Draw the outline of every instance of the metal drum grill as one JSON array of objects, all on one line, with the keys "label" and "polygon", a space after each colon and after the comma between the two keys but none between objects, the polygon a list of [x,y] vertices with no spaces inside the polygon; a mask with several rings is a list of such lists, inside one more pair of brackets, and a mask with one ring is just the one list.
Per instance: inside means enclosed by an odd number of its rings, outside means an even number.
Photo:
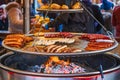
[{"label": "metal drum grill", "polygon": [[[98,51],[89,52],[82,52],[82,54],[78,53],[68,54],[48,54],[41,53],[27,52],[20,50],[18,50],[11,48],[8,47],[3,44],[3,46],[15,52],[11,53],[4,54],[4,55],[0,57],[0,68],[1,66],[0,70],[2,74],[2,80],[62,80],[60,79],[65,80],[103,80],[103,74],[105,80],[119,80],[120,78],[120,57],[115,55],[105,54],[104,53],[113,49],[117,47],[118,45],[117,41],[115,40],[114,39],[111,33],[105,29],[103,25],[102,24],[102,28],[107,32],[108,36],[115,41],[115,44],[111,47],[107,49]],[[51,56],[56,56],[60,58],[60,60],[68,61],[66,60],[69,59],[69,61],[78,65],[84,68],[85,70],[85,72],[79,73],[66,73],[68,74],[60,73],[48,73],[40,72],[36,71],[40,69],[37,69],[43,64],[45,64]],[[82,3],[83,9],[84,9],[101,25],[98,20],[96,20],[92,14],[85,8],[83,4]],[[45,18],[50,10],[46,10],[47,14],[46,12]],[[100,68],[102,64],[102,71]],[[28,53],[26,54],[20,54],[22,53]],[[63,12],[65,11],[61,11],[59,12]],[[59,11],[54,11],[57,12]],[[72,10],[71,12],[73,12]],[[94,56],[93,54],[94,52]],[[38,55],[39,53],[39,57]],[[52,0],[51,1],[52,3]],[[15,53],[17,54],[14,54]],[[101,54],[98,54],[99,53]]]},{"label": "metal drum grill", "polygon": [[[23,54],[15,53],[17,54],[11,53],[3,55],[0,59],[1,67],[3,72],[6,71],[9,73],[16,74],[24,76],[35,76],[40,78],[38,79],[42,79],[42,77],[53,77],[53,78],[55,77],[60,79],[61,78],[65,78],[70,77],[74,78],[75,77],[85,77],[85,78],[89,76],[89,77],[94,76],[96,76],[97,78],[98,74],[100,78],[101,73],[100,75],[100,66],[99,68],[100,64],[101,64],[103,68],[103,73],[106,74],[117,72],[116,76],[120,74],[118,73],[120,68],[120,57],[115,55],[106,54],[102,54],[87,56],[68,56],[66,57],[62,56],[58,57],[62,60],[64,60],[69,59],[71,63],[72,62],[81,66],[82,67],[84,67],[85,71],[86,72],[80,73],[76,73],[70,74],[72,73],[66,74],[62,73],[62,74],[57,73],[59,74],[50,73],[48,74],[35,71],[37,70],[35,66],[40,66],[40,65],[45,63],[48,60],[49,56],[40,56],[28,54]],[[33,67],[35,67],[30,70],[31,65]],[[24,79],[19,79],[22,80],[28,80],[23,78]],[[120,80],[118,79],[113,79],[116,80]],[[77,79],[80,80],[82,79]],[[94,80],[94,79],[90,79],[93,80]],[[96,80],[98,79],[95,79]]]},{"label": "metal drum grill", "polygon": [[[58,57],[62,60],[70,59],[70,63],[71,62],[75,63],[85,68],[86,70],[86,72],[94,72],[99,71],[99,65],[101,64],[103,66],[103,70],[111,69],[115,67],[120,63],[119,60],[118,60],[113,57],[109,55],[99,54],[101,55],[97,55],[86,57],[88,56],[84,56],[80,57],[82,56],[71,57],[73,56],[65,57],[64,56]],[[12,68],[25,71],[32,71],[32,70],[27,70],[32,66],[34,67],[33,70],[34,72],[36,70],[35,67],[35,65],[39,66],[43,64],[47,61],[49,57],[48,56],[44,56],[30,55],[25,55],[24,53],[24,55],[17,53],[19,54],[12,55],[7,58],[3,59],[2,64],[3,64],[10,67],[11,68]]]}]

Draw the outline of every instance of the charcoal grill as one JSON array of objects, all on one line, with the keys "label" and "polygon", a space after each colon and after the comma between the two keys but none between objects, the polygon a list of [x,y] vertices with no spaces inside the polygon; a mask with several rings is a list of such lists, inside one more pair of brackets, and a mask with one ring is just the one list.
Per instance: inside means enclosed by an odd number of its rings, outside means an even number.
[{"label": "charcoal grill", "polygon": [[[74,63],[78,64],[86,69],[86,71],[85,73],[63,74],[50,74],[35,72],[34,68],[33,70],[29,70],[27,69],[31,66],[35,67],[37,64],[38,66],[42,64],[48,60],[49,56],[44,56],[27,54],[23,54],[17,53],[15,54],[13,52],[7,53],[2,56],[1,55],[0,62],[1,72],[3,73],[2,77],[3,79],[1,80],[14,80],[15,78],[19,78],[16,80],[48,80],[49,77],[49,80],[56,80],[62,79],[67,80],[71,79],[69,80],[99,80],[99,79],[101,80],[101,76],[99,67],[100,65],[101,64],[103,68],[103,72],[105,77],[105,80],[107,80],[109,74],[109,77],[113,77],[109,80],[119,80],[120,78],[120,57],[115,55],[109,54],[102,54],[87,56],[59,56],[60,59],[65,60],[68,58],[70,59],[70,62],[74,62]],[[8,75],[5,77],[3,76]]]}]

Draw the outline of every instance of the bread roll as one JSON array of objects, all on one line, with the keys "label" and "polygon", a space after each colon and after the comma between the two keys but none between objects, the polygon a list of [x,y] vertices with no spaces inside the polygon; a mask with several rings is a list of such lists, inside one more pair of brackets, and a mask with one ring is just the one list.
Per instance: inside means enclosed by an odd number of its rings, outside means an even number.
[{"label": "bread roll", "polygon": [[50,8],[53,9],[60,9],[61,7],[61,6],[55,3],[51,4]]},{"label": "bread roll", "polygon": [[39,8],[42,9],[48,9],[50,7],[47,5],[43,5]]},{"label": "bread roll", "polygon": [[80,2],[76,2],[72,7],[72,9],[80,9],[81,7],[81,6]]},{"label": "bread roll", "polygon": [[61,8],[62,9],[68,9],[70,8],[66,5],[62,5]]}]

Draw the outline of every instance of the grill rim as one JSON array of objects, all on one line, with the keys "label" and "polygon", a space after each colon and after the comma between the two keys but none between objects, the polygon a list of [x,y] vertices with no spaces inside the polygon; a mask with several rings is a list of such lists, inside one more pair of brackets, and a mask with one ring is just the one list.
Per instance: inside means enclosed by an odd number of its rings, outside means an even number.
[{"label": "grill rim", "polygon": [[118,46],[118,43],[115,39],[114,41],[114,45],[108,48],[102,50],[96,51],[98,50],[94,51],[90,51],[77,53],[66,53],[64,54],[52,53],[38,52],[37,52],[23,51],[23,50],[12,48],[8,46],[7,47],[4,43],[4,41],[2,41],[2,46],[9,50],[16,52],[18,52],[22,54],[29,54],[38,55],[51,56],[72,56],[77,55],[75,56],[80,55],[86,55],[90,54],[91,56],[91,54],[95,55],[97,52],[97,54],[101,54],[103,52],[107,52],[113,50]]}]

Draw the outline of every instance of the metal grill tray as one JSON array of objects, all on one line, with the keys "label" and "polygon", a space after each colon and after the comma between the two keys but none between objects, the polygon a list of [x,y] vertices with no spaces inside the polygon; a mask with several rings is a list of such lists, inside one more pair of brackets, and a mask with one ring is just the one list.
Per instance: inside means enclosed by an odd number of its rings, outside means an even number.
[{"label": "metal grill tray", "polygon": [[110,51],[114,49],[118,46],[118,43],[116,41],[113,46],[109,48],[97,51],[86,51],[78,53],[47,53],[43,52],[45,53],[40,52],[36,52],[26,51],[19,49],[10,47],[5,45],[3,40],[2,44],[4,48],[5,46],[5,48],[15,52],[23,53],[27,54],[31,54],[42,55],[55,56],[60,56],[67,55],[65,56],[70,55],[87,55],[100,54],[101,53]]},{"label": "metal grill tray", "polygon": [[62,9],[57,10],[55,9],[37,9],[37,11],[43,12],[47,12],[47,11],[51,13],[62,12],[68,13],[81,12],[84,10],[82,9],[70,9],[66,10]]},{"label": "metal grill tray", "polygon": [[[38,52],[24,51],[26,50],[16,48],[10,47],[4,44],[4,40],[3,39],[2,45],[3,47],[12,51],[21,53],[26,54],[31,54],[42,55],[55,56],[60,56],[67,55],[65,56],[69,55],[67,56],[72,55],[92,55],[99,54],[110,51],[114,49],[118,46],[118,43],[115,39],[113,46],[111,46],[111,47],[100,50],[96,51],[84,51],[77,53],[52,53],[42,52]],[[82,41],[79,47],[81,47],[79,48],[83,50],[85,47],[86,45],[87,47],[87,43],[89,43],[83,40]],[[82,35],[78,33],[78,34],[75,33],[74,35]],[[74,46],[73,44],[72,46]]]}]

